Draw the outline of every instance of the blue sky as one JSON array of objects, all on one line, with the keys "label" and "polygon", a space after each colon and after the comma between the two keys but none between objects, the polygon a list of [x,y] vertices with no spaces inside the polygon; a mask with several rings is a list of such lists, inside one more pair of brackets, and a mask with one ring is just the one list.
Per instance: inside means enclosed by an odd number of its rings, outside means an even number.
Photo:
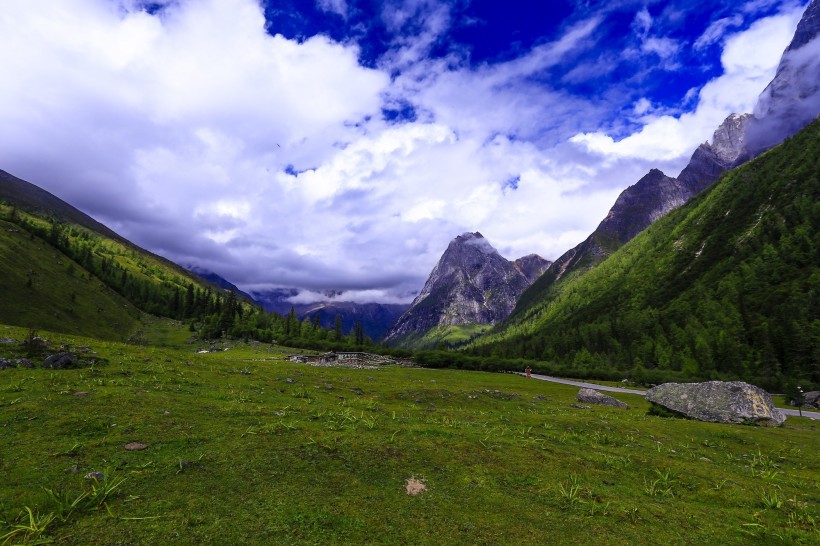
[{"label": "blue sky", "polygon": [[619,193],[654,167],[674,176],[728,114],[752,111],[758,95],[767,86],[805,6],[796,0],[749,0],[732,2],[646,1],[333,0],[161,0],[9,0],[0,14],[0,69],[5,75],[0,85],[0,167],[57,194],[141,245],[179,262],[211,269],[247,290],[298,287],[305,303],[323,290],[344,290],[341,299],[391,302],[410,301],[453,236],[478,229],[508,259],[535,252],[552,260],[585,238],[605,215]]}]

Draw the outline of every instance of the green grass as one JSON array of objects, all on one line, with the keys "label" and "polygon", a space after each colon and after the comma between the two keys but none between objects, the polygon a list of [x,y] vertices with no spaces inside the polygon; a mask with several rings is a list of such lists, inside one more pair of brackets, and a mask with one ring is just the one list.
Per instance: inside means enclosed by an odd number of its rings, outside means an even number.
[{"label": "green grass", "polygon": [[39,328],[67,331],[83,335],[93,335],[98,338],[125,339],[137,326],[140,313],[133,305],[99,281],[80,266],[41,239],[30,234],[13,224],[0,220],[0,293],[3,299],[0,309],[0,323],[24,325],[36,324]]},{"label": "green grass", "polygon": [[434,348],[440,344],[451,345],[456,345],[464,343],[472,338],[488,331],[491,327],[490,325],[472,324],[464,324],[462,325],[440,325],[428,331],[421,334],[410,334],[395,343],[395,345],[405,348],[420,350]]},{"label": "green grass", "polygon": [[[377,370],[313,367],[282,361],[291,350],[277,346],[221,342],[216,353],[198,354],[199,345],[164,321],[146,329],[146,339],[162,340],[169,346],[133,345],[46,333],[51,345],[89,346],[104,363],[78,370],[0,369],[0,536],[14,532],[13,540],[52,538],[63,544],[277,543],[550,544],[604,543],[635,544],[817,544],[820,483],[817,422],[792,417],[777,429],[713,424],[646,416],[648,405],[640,396],[614,394],[632,406],[629,410],[599,407],[587,411],[571,407],[578,389],[507,374],[388,367]],[[72,503],[98,483],[82,476],[100,471],[118,487],[72,509]],[[423,480],[428,490],[412,497],[404,489],[407,478]],[[24,339],[24,329],[0,326],[0,338]],[[0,343],[0,356],[19,356],[18,346]],[[125,451],[128,442],[146,443],[145,451]]]}]

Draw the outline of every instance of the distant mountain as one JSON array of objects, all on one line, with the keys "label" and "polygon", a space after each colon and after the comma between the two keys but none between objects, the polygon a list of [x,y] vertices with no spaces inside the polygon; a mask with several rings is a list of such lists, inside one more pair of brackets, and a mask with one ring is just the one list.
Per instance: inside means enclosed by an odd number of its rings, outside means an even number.
[{"label": "distant mountain", "polygon": [[638,182],[623,191],[605,218],[588,238],[562,255],[521,297],[512,315],[514,321],[526,320],[530,308],[554,292],[554,285],[565,278],[573,278],[586,273],[662,216],[679,207],[711,185],[724,173],[761,153],[802,128],[820,113],[820,16],[820,0],[812,0],[798,25],[794,39],[784,53],[774,79],[759,98],[755,114],[730,114],[714,133],[711,142],[702,143],[694,152],[688,164],[675,179],[656,169],[652,170]]},{"label": "distant mountain", "polygon": [[188,270],[202,279],[223,289],[234,293],[245,298],[248,302],[257,303],[251,295],[241,290],[235,285],[219,275],[206,269],[194,265],[186,267]]},{"label": "distant mountain", "polygon": [[385,336],[385,342],[394,345],[422,347],[442,341],[460,341],[469,336],[503,320],[513,309],[518,297],[548,262],[537,256],[527,256],[513,263],[502,257],[482,235],[477,233],[463,233],[452,241],[432,271],[422,290],[407,310]]},{"label": "distant mountain", "polygon": [[249,293],[253,299],[262,306],[265,311],[282,315],[287,315],[292,307],[296,309],[297,314],[304,304],[294,304],[288,300],[295,297],[299,294],[299,290],[294,288],[277,288],[268,290],[253,290]]},{"label": "distant mountain", "polygon": [[471,350],[480,355],[535,358],[571,366],[574,370],[617,370],[640,377],[649,370],[683,379],[729,378],[744,379],[769,388],[780,388],[790,379],[820,386],[817,331],[820,315],[817,296],[820,276],[820,184],[820,119],[779,146],[729,172],[720,181],[681,207],[658,220],[591,271],[558,283],[552,297],[532,302],[526,319],[502,327],[475,342]]},{"label": "distant mountain", "polygon": [[294,288],[279,288],[265,291],[252,291],[252,297],[267,311],[287,315],[293,307],[297,317],[301,320],[307,317],[313,318],[318,313],[320,317],[320,324],[325,327],[334,327],[336,315],[340,317],[344,334],[349,333],[357,320],[361,321],[364,334],[375,341],[381,340],[387,330],[410,305],[404,304],[360,303],[346,301],[336,301],[336,298],[343,297],[344,291],[329,291],[325,293],[329,300],[307,304],[301,303],[291,303],[291,299],[299,295],[299,290]]},{"label": "distant mountain", "polygon": [[307,306],[301,306],[297,312],[300,318],[310,317],[311,321],[317,314],[320,318],[320,325],[327,328],[334,327],[337,315],[340,319],[343,333],[347,334],[353,329],[356,321],[360,321],[365,335],[375,341],[381,340],[387,331],[408,308],[409,304],[392,304],[370,303],[340,302],[331,301],[318,303]]}]

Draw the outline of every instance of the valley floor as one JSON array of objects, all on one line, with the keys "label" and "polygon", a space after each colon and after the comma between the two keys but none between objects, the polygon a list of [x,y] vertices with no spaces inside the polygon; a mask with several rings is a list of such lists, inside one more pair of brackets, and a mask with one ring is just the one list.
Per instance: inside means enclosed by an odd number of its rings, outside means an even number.
[{"label": "valley floor", "polygon": [[[614,394],[631,408],[572,408],[577,387],[531,380],[516,375],[390,367],[374,370],[315,367],[283,361],[290,348],[252,343],[206,345],[191,341],[170,323],[160,325],[165,346],[151,345],[153,332],[146,332],[141,346],[44,333],[51,346],[87,347],[99,361],[91,368],[60,370],[16,368],[0,370],[0,538],[0,545],[50,536],[60,544],[262,544],[279,543],[548,544],[816,544],[820,539],[820,463],[818,422],[792,417],[779,429],[724,425],[647,416],[648,403],[638,394]],[[101,503],[72,510],[71,501],[83,493],[117,485]],[[22,340],[27,331],[0,325],[0,339]],[[0,343],[0,357],[16,356],[17,343]]]}]

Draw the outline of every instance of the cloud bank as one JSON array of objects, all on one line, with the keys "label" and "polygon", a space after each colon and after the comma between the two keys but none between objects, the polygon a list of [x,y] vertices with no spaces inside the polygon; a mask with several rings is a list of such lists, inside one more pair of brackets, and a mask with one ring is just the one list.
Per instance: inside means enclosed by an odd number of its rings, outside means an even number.
[{"label": "cloud bank", "polygon": [[[339,42],[319,34],[301,40],[284,38],[256,0],[179,0],[146,6],[136,0],[9,0],[0,17],[0,167],[47,189],[92,215],[135,242],[180,263],[194,264],[217,272],[242,288],[295,287],[314,293],[340,289],[363,301],[410,302],[450,240],[464,231],[480,231],[508,259],[535,252],[552,260],[590,234],[620,192],[654,166],[676,175],[693,151],[729,113],[749,111],[770,79],[803,9],[793,5],[742,30],[736,19],[717,19],[689,43],[663,35],[645,7],[634,8],[634,49],[595,52],[608,21],[606,13],[575,18],[552,37],[511,58],[492,63],[469,63],[470,51],[453,47],[435,56],[455,22],[452,4],[430,0],[384,3],[380,21],[395,33],[376,66],[364,66],[356,39]],[[580,84],[641,59],[675,72],[681,47],[705,48],[719,43],[722,50],[720,74],[690,91],[691,104],[673,108],[618,88],[592,98],[563,84]],[[342,19],[349,16],[354,4],[340,0],[316,0],[317,8]]]}]

